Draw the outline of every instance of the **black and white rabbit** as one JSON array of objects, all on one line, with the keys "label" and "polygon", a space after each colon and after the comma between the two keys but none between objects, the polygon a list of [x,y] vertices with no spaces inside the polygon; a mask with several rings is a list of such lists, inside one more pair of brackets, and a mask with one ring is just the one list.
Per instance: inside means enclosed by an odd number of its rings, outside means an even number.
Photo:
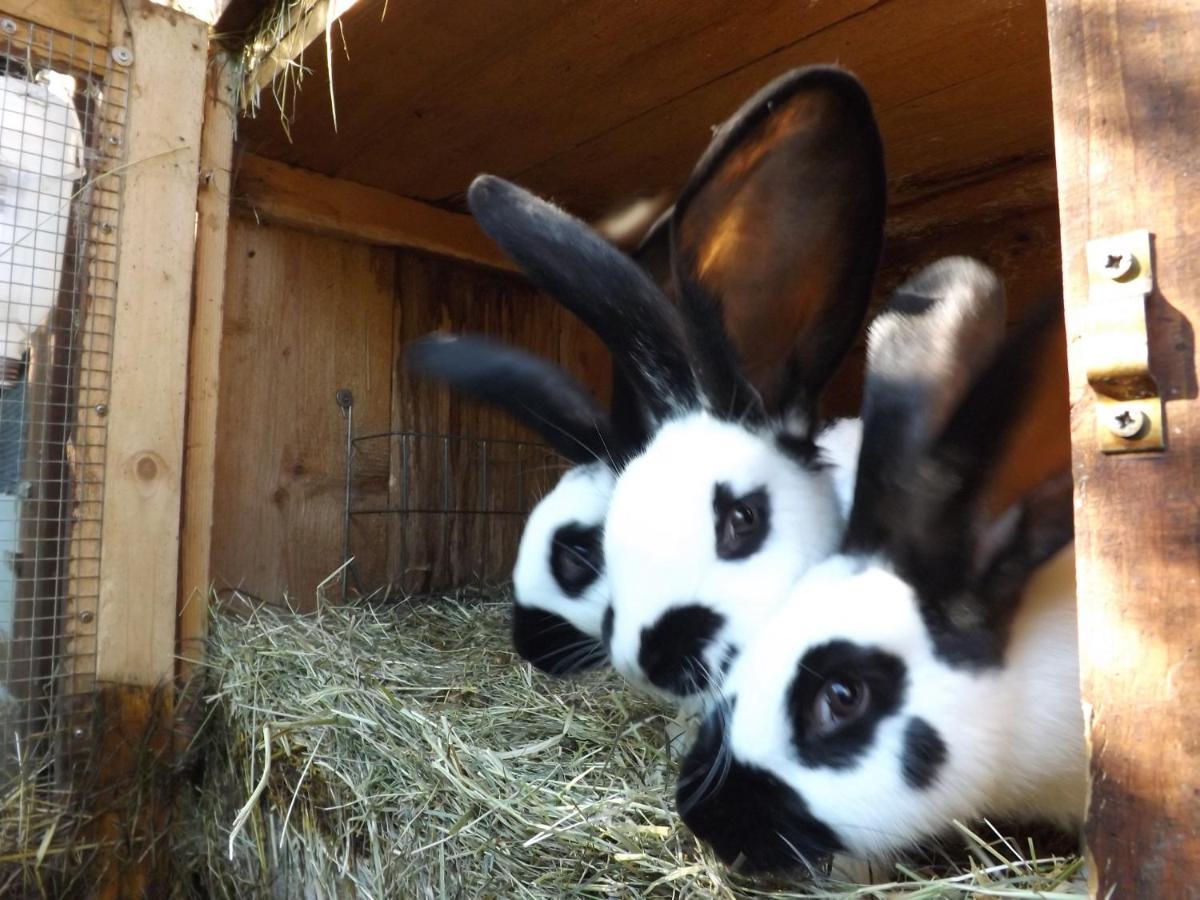
[{"label": "black and white rabbit", "polygon": [[[986,816],[1074,826],[1083,812],[1086,776],[1077,670],[1071,480],[1063,475],[1025,494],[1008,513],[989,522],[980,510],[1052,333],[1054,307],[1045,305],[1012,333],[941,428],[929,428],[928,414],[941,400],[936,389],[896,390],[896,382],[867,381],[863,446],[851,520],[839,554],[811,569],[736,662],[724,683],[724,699],[706,719],[681,769],[677,798],[683,821],[729,863],[739,860],[750,869],[787,869],[832,852],[868,858],[885,857],[947,831],[954,821]],[[923,346],[916,345],[897,369],[924,367]]]},{"label": "black and white rabbit", "polygon": [[513,573],[514,600],[512,626],[513,645],[520,656],[542,671],[561,676],[599,666],[608,658],[601,639],[603,614],[610,600],[602,550],[603,526],[617,470],[644,445],[647,433],[634,397],[618,371],[614,371],[611,410],[605,413],[585,387],[563,370],[536,356],[498,342],[475,336],[447,336],[435,334],[413,343],[406,352],[406,364],[417,373],[441,381],[477,399],[498,406],[544,437],[548,444],[573,465],[534,507],[524,525]]},{"label": "black and white rabbit", "polygon": [[[697,698],[803,572],[838,549],[851,497],[859,431],[858,421],[823,422],[817,409],[822,390],[850,347],[865,315],[882,241],[885,182],[881,143],[869,101],[854,76],[835,68],[815,67],[789,73],[766,87],[721,128],[671,213],[672,286],[678,297],[678,310],[640,269],[580,222],[501,179],[480,177],[467,197],[477,221],[535,282],[584,320],[605,341],[654,428],[650,444],[619,473],[606,522],[603,550],[612,598],[604,632],[613,662],[632,682],[676,699]],[[779,315],[757,317],[758,328],[739,321],[740,310],[776,305]],[[785,361],[766,377],[757,360]],[[728,334],[738,334],[740,357]]]},{"label": "black and white rabbit", "polygon": [[[751,100],[718,133],[673,207],[630,260],[577,220],[498,179],[480,178],[468,194],[479,222],[530,275],[605,337],[614,353],[614,394],[622,389],[625,424],[604,414],[576,382],[525,354],[475,338],[425,339],[409,352],[410,365],[475,396],[505,407],[577,464],[536,508],[528,520],[515,570],[514,639],[523,656],[549,671],[573,671],[604,658],[596,643],[609,598],[601,525],[616,475],[644,439],[641,427],[687,416],[703,420],[703,440],[735,436],[728,450],[718,444],[684,453],[684,462],[710,456],[739,469],[747,448],[759,467],[782,469],[778,481],[792,495],[813,494],[810,506],[777,513],[783,531],[811,532],[807,551],[780,553],[780,540],[756,563],[777,595],[806,566],[834,549],[850,500],[858,434],[858,420],[835,424],[815,444],[817,395],[850,345],[865,310],[882,236],[883,174],[879,141],[866,99],[854,79],[836,69],[811,69],[783,77]],[[650,680],[671,693],[691,693],[688,673],[705,663],[672,653],[673,634],[646,642],[666,649]],[[609,618],[627,625],[657,622],[658,598],[640,592],[615,606],[630,612]],[[671,532],[688,514],[683,508],[646,519],[642,525]],[[696,559],[681,543],[666,564],[679,573]],[[663,621],[661,631],[692,627],[675,617]],[[678,461],[659,452],[660,464],[672,469]],[[673,308],[666,294],[678,293],[681,310]],[[636,663],[621,668],[636,677]]]}]

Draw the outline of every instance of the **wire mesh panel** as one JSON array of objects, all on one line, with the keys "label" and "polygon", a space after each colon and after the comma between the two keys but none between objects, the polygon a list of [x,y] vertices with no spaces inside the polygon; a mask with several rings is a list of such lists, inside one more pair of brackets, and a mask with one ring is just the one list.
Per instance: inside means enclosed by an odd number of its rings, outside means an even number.
[{"label": "wire mesh panel", "polygon": [[[408,431],[395,431],[348,437],[346,558],[355,557],[352,523],[373,520],[372,531],[387,531],[386,589],[405,595],[470,585],[493,585],[509,579],[525,520],[532,507],[554,486],[565,465],[562,459],[545,445],[533,442]],[[360,503],[353,492],[355,459],[367,446],[386,441],[391,449],[387,503]],[[361,566],[352,566],[345,581],[361,593],[379,592],[381,585],[366,583]]]},{"label": "wire mesh panel", "polygon": [[117,236],[128,77],[128,54],[11,17],[0,17],[0,706],[0,761],[51,741],[59,751],[90,716],[94,688],[105,426],[115,306]]}]

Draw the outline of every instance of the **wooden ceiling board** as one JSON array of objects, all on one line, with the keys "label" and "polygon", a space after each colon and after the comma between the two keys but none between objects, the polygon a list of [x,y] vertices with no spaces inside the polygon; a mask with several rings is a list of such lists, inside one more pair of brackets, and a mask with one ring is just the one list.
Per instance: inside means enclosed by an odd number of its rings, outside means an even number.
[{"label": "wooden ceiling board", "polygon": [[794,65],[836,61],[860,74],[875,102],[884,134],[895,199],[905,200],[978,168],[1050,157],[1053,145],[1044,3],[1039,0],[829,0],[790,2],[542,0],[535,2],[391,0],[381,22],[382,3],[365,0],[345,16],[335,38],[334,86],[339,131],[333,132],[322,39],[307,49],[304,62],[311,67],[296,103],[291,144],[270,107],[242,126],[243,142],[251,152],[409,197],[455,206],[473,175],[486,170],[514,179],[588,217],[606,212],[617,202],[678,187],[710,136],[710,130],[758,87]]}]

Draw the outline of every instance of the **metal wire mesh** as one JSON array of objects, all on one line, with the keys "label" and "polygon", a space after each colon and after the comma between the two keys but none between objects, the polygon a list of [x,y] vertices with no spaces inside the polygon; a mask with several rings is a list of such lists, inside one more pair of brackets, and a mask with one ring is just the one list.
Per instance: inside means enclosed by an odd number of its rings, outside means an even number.
[{"label": "metal wire mesh", "polygon": [[[535,442],[416,431],[391,431],[354,435],[352,399],[341,393],[339,403],[347,417],[344,560],[353,560],[342,583],[363,594],[393,591],[403,594],[474,585],[494,585],[510,577],[525,519],[533,507],[554,486],[566,463],[546,445]],[[387,496],[359,497],[355,490],[355,461],[360,452],[375,459],[383,455],[371,448],[385,442],[390,463]],[[373,567],[367,564],[355,544],[355,522],[374,521],[369,533],[386,533],[386,560]],[[372,569],[385,572],[384,583],[375,583],[363,573]]]},{"label": "metal wire mesh", "polygon": [[115,307],[117,236],[129,74],[106,48],[11,16],[0,21],[0,484],[0,763],[17,749],[27,755],[38,742],[51,741],[62,751],[90,717],[94,692],[107,403]]}]

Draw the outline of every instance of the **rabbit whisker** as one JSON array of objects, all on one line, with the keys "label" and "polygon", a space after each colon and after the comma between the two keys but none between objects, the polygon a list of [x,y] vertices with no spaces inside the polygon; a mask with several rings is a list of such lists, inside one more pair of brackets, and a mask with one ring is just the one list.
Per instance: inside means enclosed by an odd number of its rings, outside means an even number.
[{"label": "rabbit whisker", "polygon": [[809,874],[810,878],[815,879],[819,878],[821,874],[817,870],[807,858],[782,832],[776,830],[776,835],[780,840],[791,852],[799,863],[805,867]]}]

